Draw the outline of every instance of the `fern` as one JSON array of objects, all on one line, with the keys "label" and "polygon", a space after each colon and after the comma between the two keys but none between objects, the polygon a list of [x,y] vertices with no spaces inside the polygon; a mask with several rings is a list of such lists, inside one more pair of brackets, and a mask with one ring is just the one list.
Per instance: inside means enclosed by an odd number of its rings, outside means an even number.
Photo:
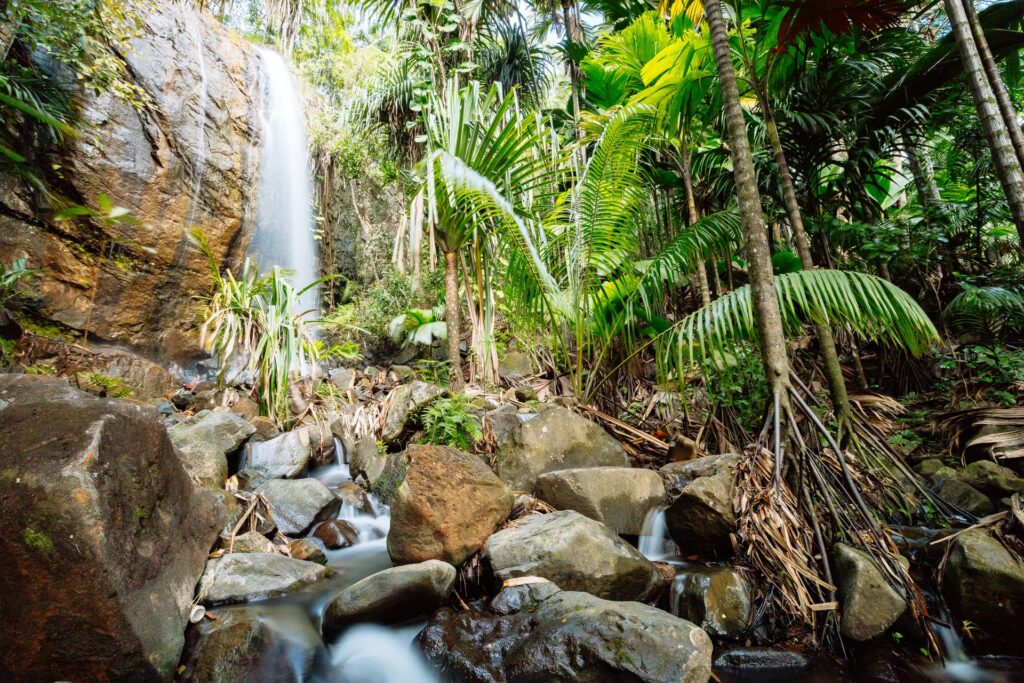
[{"label": "fern", "polygon": [[424,432],[421,442],[450,446],[464,450],[468,450],[483,437],[480,419],[469,411],[469,401],[463,393],[449,398],[443,398],[433,401],[420,416]]}]

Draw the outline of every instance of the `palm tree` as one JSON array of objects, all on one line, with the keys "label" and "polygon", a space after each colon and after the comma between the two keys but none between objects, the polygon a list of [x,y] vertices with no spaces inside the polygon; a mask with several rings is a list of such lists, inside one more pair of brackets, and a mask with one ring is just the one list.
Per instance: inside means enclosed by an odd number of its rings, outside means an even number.
[{"label": "palm tree", "polygon": [[1024,249],[1024,173],[992,87],[986,74],[970,22],[961,0],[943,0],[961,58],[966,77],[991,154],[994,165],[1012,214],[1014,222]]}]

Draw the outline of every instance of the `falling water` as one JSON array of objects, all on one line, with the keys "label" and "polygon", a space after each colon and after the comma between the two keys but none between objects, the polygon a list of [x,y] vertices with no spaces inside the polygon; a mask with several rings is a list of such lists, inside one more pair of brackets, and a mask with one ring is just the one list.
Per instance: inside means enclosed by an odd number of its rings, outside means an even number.
[{"label": "falling water", "polygon": [[[250,247],[250,252],[263,272],[267,272],[275,265],[293,272],[292,284],[301,289],[317,279],[317,252],[314,238],[313,195],[302,102],[296,83],[283,57],[274,50],[260,49],[264,80],[264,95],[261,119],[263,144],[262,167],[262,180],[255,232]],[[315,287],[301,296],[301,310],[317,310],[318,294]]]},{"label": "falling water", "polygon": [[668,536],[665,509],[661,507],[657,507],[648,512],[644,522],[642,531],[638,540],[638,551],[650,560],[664,561],[675,557],[674,546]]}]

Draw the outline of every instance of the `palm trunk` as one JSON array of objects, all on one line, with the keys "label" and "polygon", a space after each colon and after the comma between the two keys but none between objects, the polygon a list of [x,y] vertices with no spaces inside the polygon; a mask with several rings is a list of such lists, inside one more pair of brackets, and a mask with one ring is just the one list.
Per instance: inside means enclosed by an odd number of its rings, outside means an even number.
[{"label": "palm trunk", "polygon": [[[762,92],[756,79],[754,84],[761,107],[771,143],[774,157],[781,182],[785,207],[796,242],[798,254],[804,270],[814,270],[814,264],[810,241],[805,229],[796,195],[795,185],[785,155],[772,110],[768,102],[766,94]],[[852,412],[840,362],[831,328],[825,321],[815,321],[813,325],[817,339],[836,419],[842,429],[846,427],[852,418]]]},{"label": "palm trunk", "polygon": [[973,1],[967,0],[964,6],[986,75],[994,94],[1020,165],[1024,169],[1024,138],[1017,117],[1017,112],[1011,100],[1004,81],[989,47]]},{"label": "palm trunk", "polygon": [[789,371],[785,345],[785,336],[774,282],[765,222],[763,217],[753,161],[743,117],[726,25],[723,17],[721,0],[709,0],[705,5],[705,13],[713,46],[727,128],[741,219],[744,228],[745,250],[749,265],[749,278],[762,360],[767,381],[775,396],[784,399],[789,385]]},{"label": "palm trunk", "polygon": [[461,391],[464,385],[462,370],[460,350],[460,327],[458,281],[458,256],[456,251],[445,251],[444,255],[445,259],[445,317],[446,321],[449,369],[449,387],[454,392]]},{"label": "palm trunk", "polygon": [[993,160],[994,165],[1012,214],[1024,248],[1024,175],[994,93],[986,76],[978,50],[961,0],[943,0],[959,51],[969,86]]},{"label": "palm trunk", "polygon": [[[693,191],[691,170],[688,151],[684,145],[681,155],[681,161],[680,168],[687,206],[689,224],[691,228],[699,220],[699,216]],[[710,290],[704,262],[700,260],[695,266],[697,287],[702,306],[708,306],[711,302]]]},{"label": "palm trunk", "polygon": [[[568,55],[566,59],[570,75],[572,92],[573,116],[574,129],[578,130],[578,122],[580,110],[578,75],[576,65]],[[571,42],[575,43],[578,38],[575,29],[575,23],[572,14],[572,10],[573,0],[562,0],[563,21],[566,38],[567,43]]]}]

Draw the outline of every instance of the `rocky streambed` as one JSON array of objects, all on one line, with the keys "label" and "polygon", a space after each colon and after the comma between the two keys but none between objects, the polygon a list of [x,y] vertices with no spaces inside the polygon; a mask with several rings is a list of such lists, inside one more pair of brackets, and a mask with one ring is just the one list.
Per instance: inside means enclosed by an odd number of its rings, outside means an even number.
[{"label": "rocky streambed", "polygon": [[[774,642],[761,608],[765,599],[744,572],[731,565],[733,455],[699,457],[655,470],[636,466],[619,443],[598,425],[559,405],[524,408],[482,396],[476,404],[499,442],[491,461],[450,447],[408,443],[417,413],[445,390],[416,380],[392,387],[346,370],[328,378],[354,402],[282,433],[239,394],[200,384],[165,401],[99,399],[55,378],[0,374],[0,548],[6,563],[0,601],[0,678],[6,680],[381,681],[705,681],[785,680],[1020,680],[1024,665],[1011,657],[1023,639],[1017,625],[1024,610],[1024,566],[986,529],[969,530],[937,545],[950,531],[898,528],[895,540],[912,566],[925,570],[941,562],[942,591],[950,608],[932,628],[946,648],[945,665],[920,654],[903,596],[891,589],[868,557],[839,543],[833,548],[848,663],[809,650],[806,641]],[[965,472],[937,472],[934,483],[975,481],[992,496],[1012,493],[1017,475],[976,465]],[[369,414],[359,400],[381,400],[385,412]],[[968,656],[958,632],[969,633]]]}]

